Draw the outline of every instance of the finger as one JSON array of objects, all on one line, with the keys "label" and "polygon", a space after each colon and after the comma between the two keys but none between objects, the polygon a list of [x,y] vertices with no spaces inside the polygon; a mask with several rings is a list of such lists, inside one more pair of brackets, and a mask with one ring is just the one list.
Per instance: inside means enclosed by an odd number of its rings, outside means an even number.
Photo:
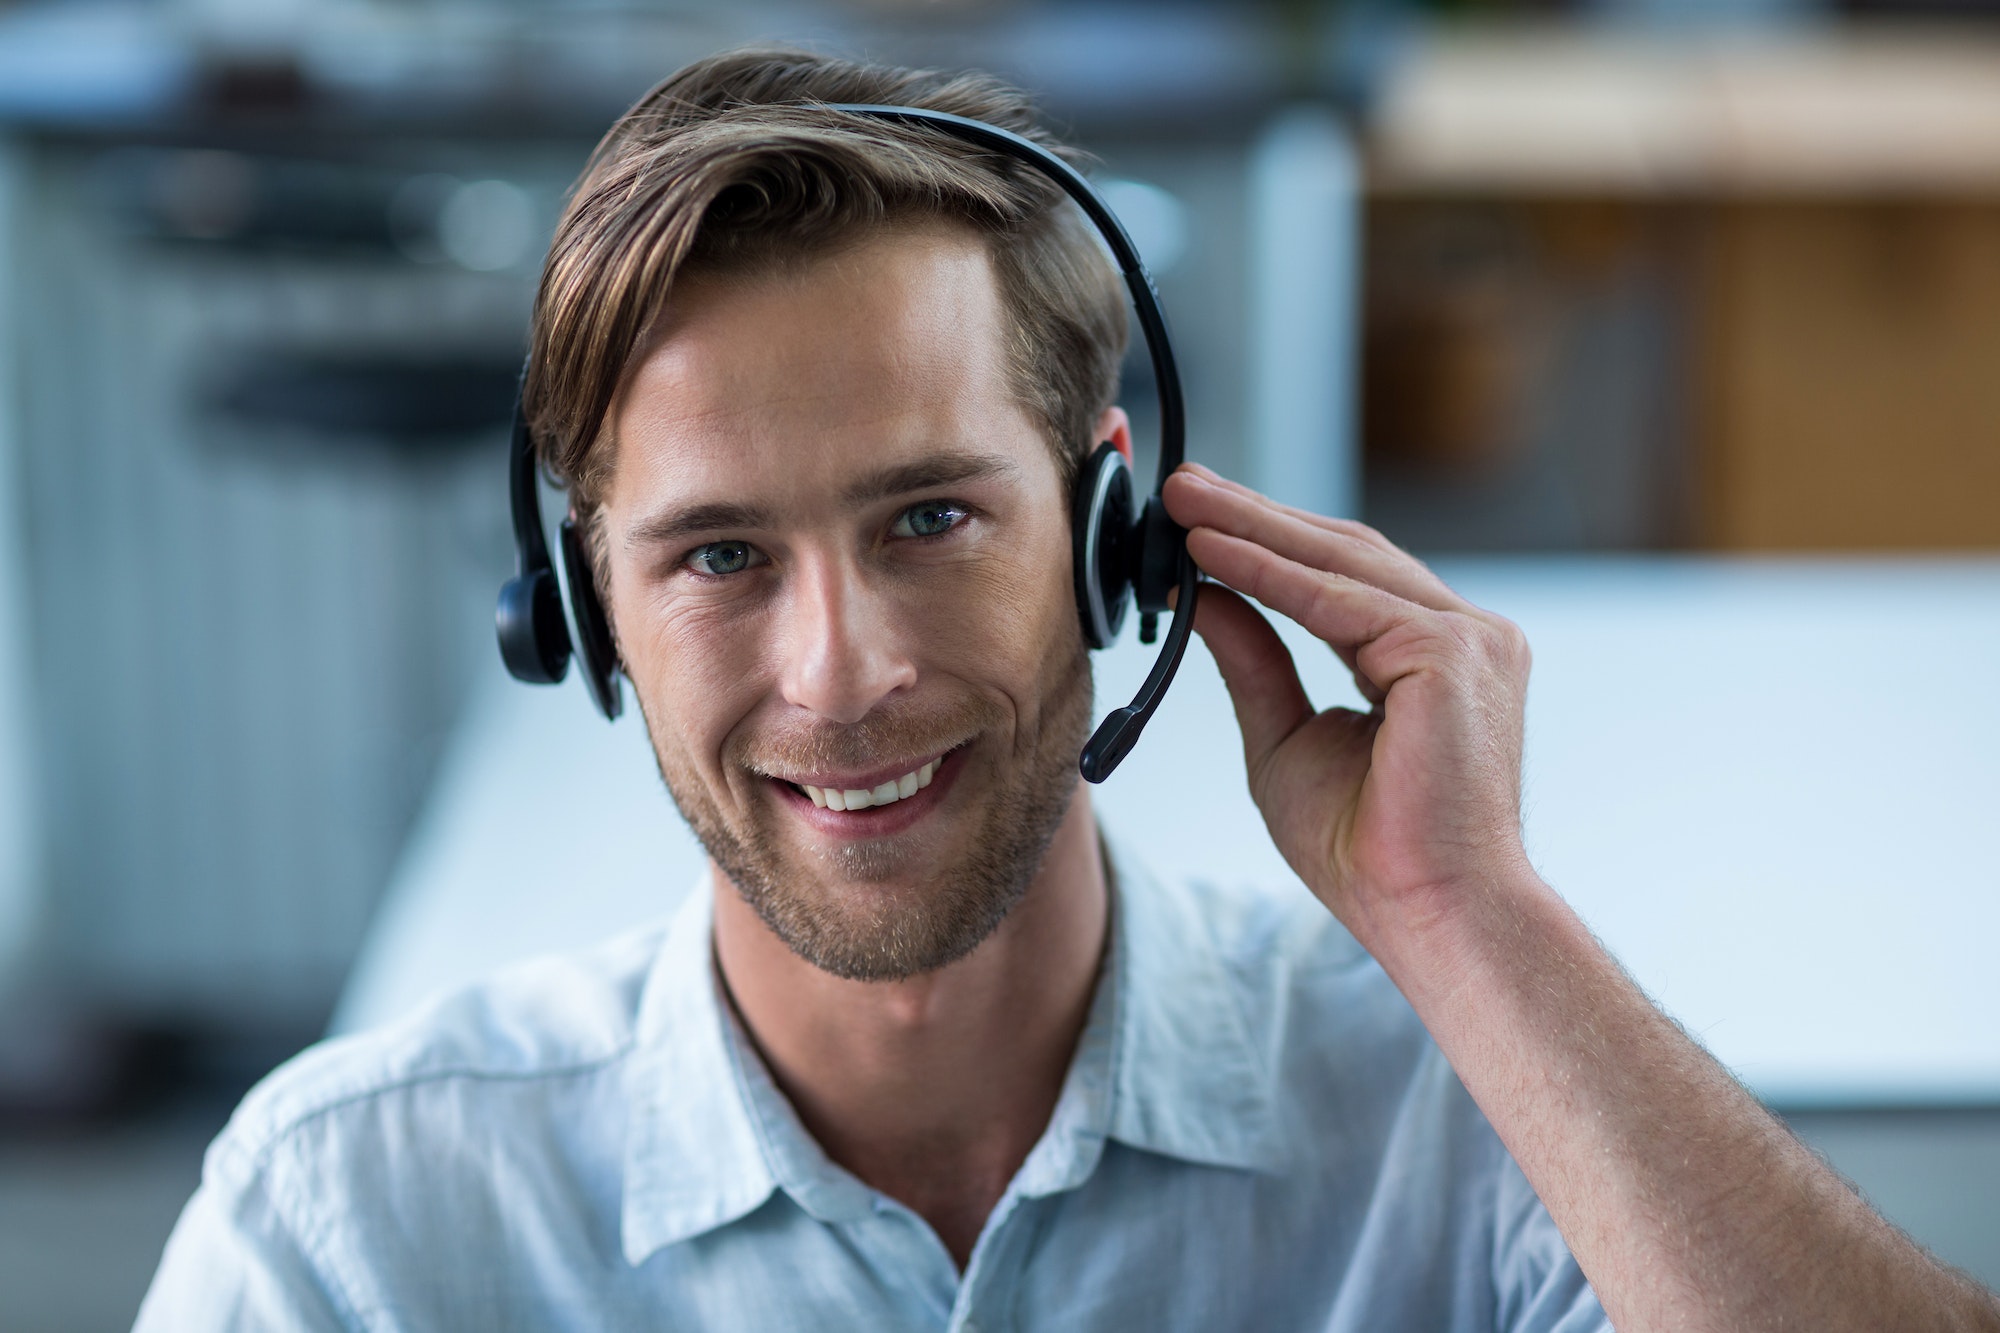
[{"label": "finger", "polygon": [[1319,570],[1339,574],[1379,587],[1405,600],[1440,611],[1470,611],[1471,607],[1416,559],[1392,547],[1383,547],[1347,531],[1330,529],[1248,490],[1213,485],[1198,475],[1177,473],[1169,479],[1165,497],[1171,516],[1185,528],[1206,527],[1254,542],[1285,558]]},{"label": "finger", "polygon": [[1334,648],[1336,654],[1348,671],[1357,691],[1371,708],[1380,708],[1385,704],[1386,694],[1358,665],[1357,650]]},{"label": "finger", "polygon": [[1315,714],[1288,649],[1268,621],[1236,593],[1213,584],[1201,592],[1193,625],[1206,643],[1228,688],[1244,742],[1246,762],[1253,790],[1265,757]]},{"label": "finger", "polygon": [[[1204,527],[1189,531],[1187,546],[1192,559],[1211,577],[1295,621],[1337,650],[1347,662],[1389,631],[1429,612],[1377,587],[1352,578],[1319,570],[1279,555],[1251,541]],[[1375,682],[1385,690],[1390,681],[1379,680]]]},{"label": "finger", "polygon": [[1412,566],[1437,585],[1451,600],[1431,608],[1465,613],[1489,625],[1505,626],[1511,622],[1470,602],[1436,575],[1426,563],[1394,543],[1379,531],[1357,520],[1326,516],[1275,501],[1249,487],[1222,476],[1200,463],[1186,462],[1176,471],[1198,475],[1217,487],[1243,496],[1310,525],[1346,535],[1367,543]]},{"label": "finger", "polygon": [[1199,463],[1186,462],[1176,471],[1201,478],[1218,488],[1260,501],[1301,520],[1324,529],[1349,535],[1393,553],[1406,554],[1379,531],[1357,520],[1324,515],[1277,501],[1243,484],[1223,476]]},{"label": "finger", "polygon": [[[1357,649],[1352,646],[1326,644],[1349,672],[1357,691],[1371,707],[1381,707],[1387,695],[1360,669],[1357,660]],[[1220,583],[1209,582],[1204,597],[1221,596],[1241,601],[1240,596]],[[1177,590],[1169,590],[1168,603],[1170,610],[1177,599]],[[1294,661],[1280,635],[1278,646],[1286,652],[1287,660]],[[1195,629],[1200,631],[1200,609],[1198,605]]]}]

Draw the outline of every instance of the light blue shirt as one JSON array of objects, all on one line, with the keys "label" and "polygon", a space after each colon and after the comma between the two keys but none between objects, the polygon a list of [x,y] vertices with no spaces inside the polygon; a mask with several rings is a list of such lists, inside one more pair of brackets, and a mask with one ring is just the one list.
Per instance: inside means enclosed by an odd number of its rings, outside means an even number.
[{"label": "light blue shirt", "polygon": [[736,1023],[712,970],[710,896],[699,891],[673,920],[583,953],[525,965],[393,1027],[321,1045],[284,1066],[249,1096],[213,1147],[138,1320],[145,1333],[222,1329],[513,1330],[1072,1330],[1447,1333],[1608,1330],[1609,1324],[1538,1200],[1392,983],[1309,895],[1230,892],[1157,880],[1121,853],[1104,974],[1050,1123],[989,1218],[963,1275],[924,1220],[831,1162],[803,1127]]}]

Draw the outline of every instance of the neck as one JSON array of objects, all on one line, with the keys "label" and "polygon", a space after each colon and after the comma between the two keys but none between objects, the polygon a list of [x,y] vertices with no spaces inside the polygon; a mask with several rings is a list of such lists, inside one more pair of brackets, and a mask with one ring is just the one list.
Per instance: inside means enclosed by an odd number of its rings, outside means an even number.
[{"label": "neck", "polygon": [[1106,937],[1109,898],[1089,800],[1081,782],[1067,814],[1022,901],[987,939],[965,957],[931,973],[894,982],[857,982],[827,974],[792,953],[714,868],[716,956],[726,987],[774,1078],[828,1156],[871,1186],[925,1216],[962,1268],[985,1220],[1048,1123],[1090,1005]]}]

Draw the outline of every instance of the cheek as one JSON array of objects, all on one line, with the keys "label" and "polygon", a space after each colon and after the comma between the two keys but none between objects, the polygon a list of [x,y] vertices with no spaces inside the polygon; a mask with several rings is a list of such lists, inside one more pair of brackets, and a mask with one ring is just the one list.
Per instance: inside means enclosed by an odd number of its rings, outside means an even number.
[{"label": "cheek", "polygon": [[924,657],[952,675],[988,681],[1012,694],[1030,692],[1051,657],[1081,647],[1074,605],[1067,525],[1042,527],[1017,546],[974,564],[950,597],[930,597],[906,610],[911,628],[930,646]]},{"label": "cheek", "polygon": [[755,705],[757,697],[756,639],[735,624],[725,625],[710,606],[653,604],[644,594],[624,595],[614,574],[612,600],[620,652],[657,746],[679,752],[686,766],[710,773],[729,733]]}]

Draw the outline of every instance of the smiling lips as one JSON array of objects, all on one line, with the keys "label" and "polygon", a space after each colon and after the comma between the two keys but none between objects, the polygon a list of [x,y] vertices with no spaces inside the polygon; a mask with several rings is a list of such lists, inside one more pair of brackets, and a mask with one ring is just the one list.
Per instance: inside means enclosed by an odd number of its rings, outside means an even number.
[{"label": "smiling lips", "polygon": [[909,772],[871,788],[851,788],[823,787],[801,782],[797,784],[816,806],[837,811],[856,811],[889,804],[904,799],[929,786],[942,758],[929,761]]}]

